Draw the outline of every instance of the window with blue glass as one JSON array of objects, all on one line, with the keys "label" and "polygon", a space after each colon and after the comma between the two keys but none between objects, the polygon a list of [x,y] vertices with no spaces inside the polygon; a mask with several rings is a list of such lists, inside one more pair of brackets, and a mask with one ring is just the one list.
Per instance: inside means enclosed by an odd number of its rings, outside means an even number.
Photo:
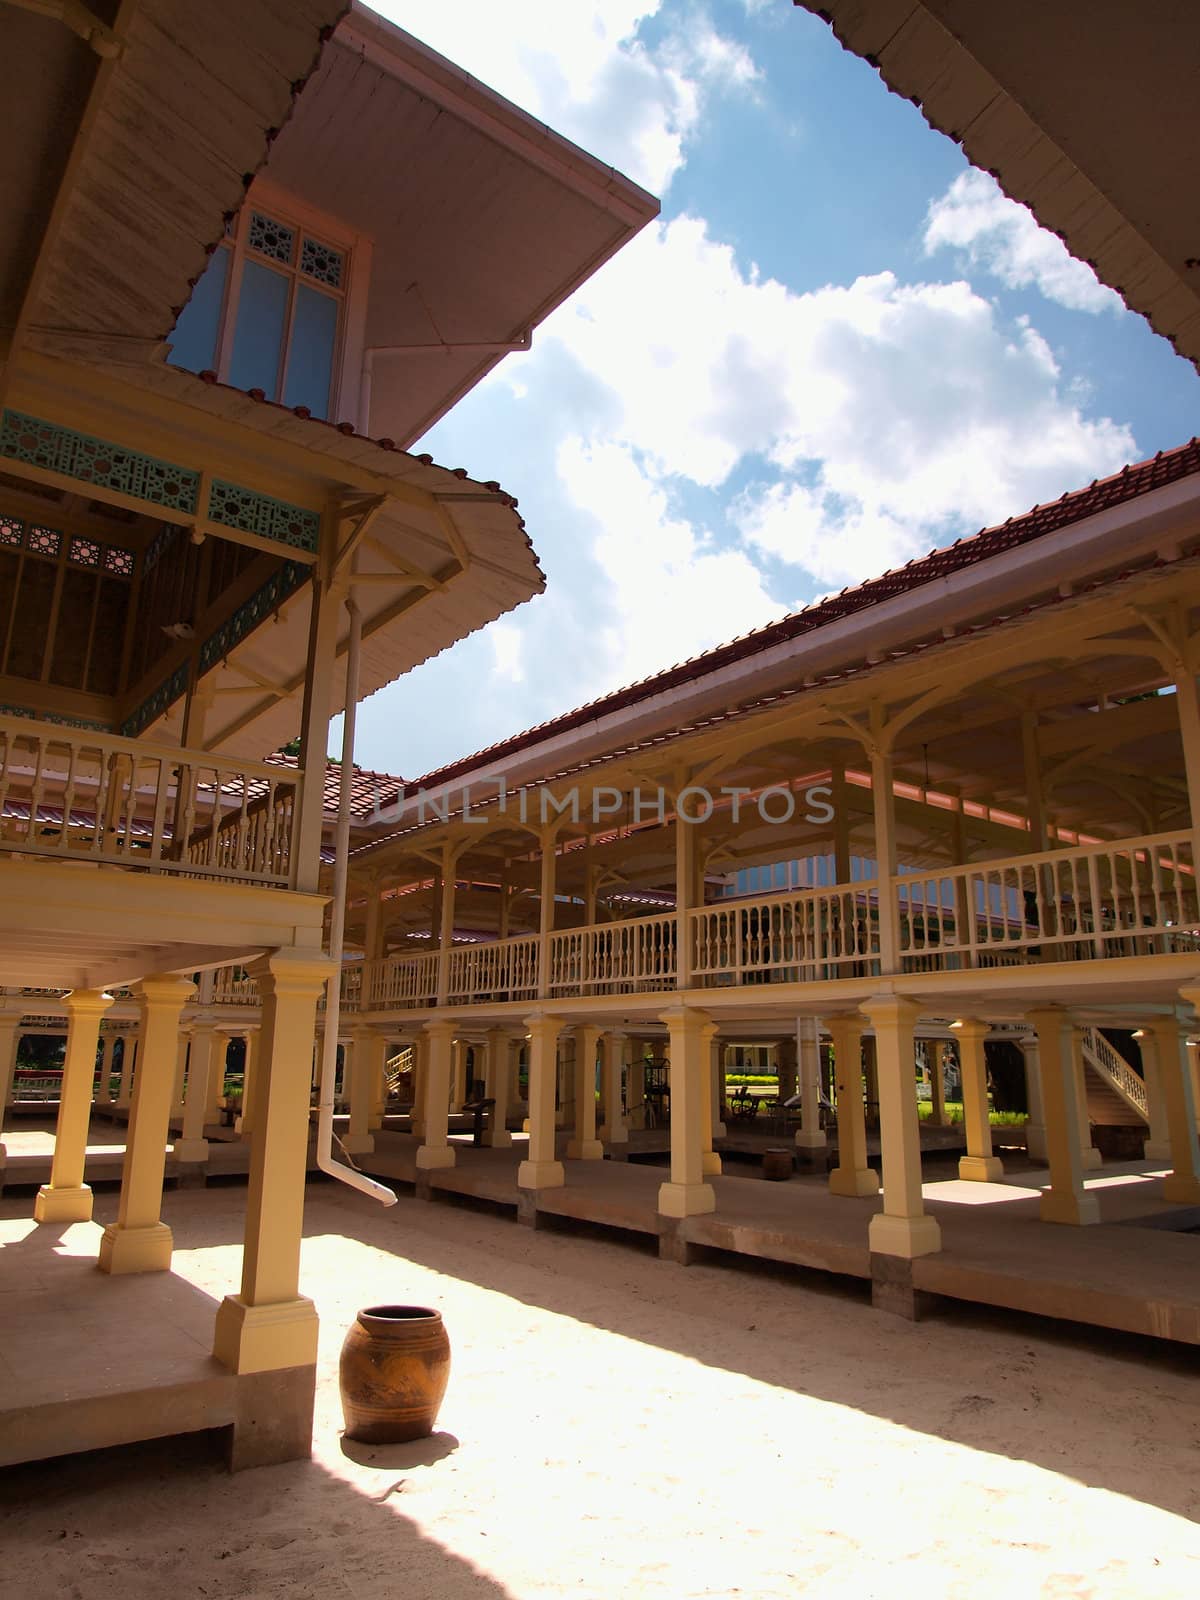
[{"label": "window with blue glass", "polygon": [[267,397],[292,407],[303,406],[318,418],[331,416],[348,278],[349,252],[329,243],[300,224],[256,207],[248,207],[239,218],[235,231],[217,247],[170,336],[172,362],[193,371],[214,371],[226,382],[243,389],[262,389]]}]

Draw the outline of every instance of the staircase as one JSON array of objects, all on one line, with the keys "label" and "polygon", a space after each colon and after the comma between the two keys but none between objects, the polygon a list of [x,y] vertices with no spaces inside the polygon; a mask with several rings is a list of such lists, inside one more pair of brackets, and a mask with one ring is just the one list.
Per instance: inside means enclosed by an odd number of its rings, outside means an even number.
[{"label": "staircase", "polygon": [[1097,1028],[1086,1028],[1084,1032],[1083,1052],[1085,1085],[1089,1123],[1103,1127],[1144,1127],[1149,1125],[1148,1100],[1145,1082],[1104,1035]]},{"label": "staircase", "polygon": [[412,1074],[414,1052],[412,1047],[406,1047],[386,1061],[384,1070],[387,1098],[392,1099],[398,1098],[411,1100]]}]

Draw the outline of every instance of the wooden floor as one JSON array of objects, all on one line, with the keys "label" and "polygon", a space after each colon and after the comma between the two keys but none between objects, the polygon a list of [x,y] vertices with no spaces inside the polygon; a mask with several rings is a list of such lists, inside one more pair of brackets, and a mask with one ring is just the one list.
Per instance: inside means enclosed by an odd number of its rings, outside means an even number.
[{"label": "wooden floor", "polygon": [[[913,1263],[913,1286],[930,1294],[1200,1345],[1200,1231],[1200,1210],[1167,1205],[1159,1197],[1161,1167],[1151,1163],[1107,1164],[1090,1176],[1087,1187],[1099,1197],[1101,1225],[1077,1228],[1044,1224],[1038,1218],[1038,1198],[1047,1176],[1020,1152],[1005,1153],[1009,1171],[1001,1184],[959,1182],[953,1158],[943,1147],[955,1137],[946,1130],[924,1128],[925,1202],[942,1227],[943,1250]],[[831,1196],[820,1171],[775,1184],[762,1180],[756,1158],[770,1141],[743,1134],[728,1141],[724,1174],[713,1180],[716,1212],[683,1221],[678,1236],[692,1246],[867,1280],[872,1275],[867,1226],[882,1201]],[[536,1194],[537,1216],[586,1223],[622,1234],[658,1235],[657,1192],[666,1174],[666,1133],[634,1133],[627,1161],[565,1161],[566,1184]],[[426,1174],[430,1197],[456,1195],[518,1213],[517,1170],[528,1144],[520,1133],[508,1149],[475,1148],[466,1132],[452,1135],[457,1165]],[[6,1185],[27,1192],[49,1177],[52,1126],[5,1133],[9,1152]],[[393,1124],[376,1134],[376,1152],[358,1160],[365,1170],[387,1182],[415,1188],[417,1140]],[[92,1126],[86,1177],[93,1185],[119,1181],[125,1129],[98,1119]],[[249,1144],[212,1129],[207,1177],[235,1179],[248,1170]],[[179,1171],[168,1157],[168,1181]]]}]

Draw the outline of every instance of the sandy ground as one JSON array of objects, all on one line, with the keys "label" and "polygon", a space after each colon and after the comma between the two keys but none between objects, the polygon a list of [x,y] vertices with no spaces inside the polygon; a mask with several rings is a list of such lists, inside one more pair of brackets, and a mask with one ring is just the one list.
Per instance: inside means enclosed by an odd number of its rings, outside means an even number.
[{"label": "sandy ground", "polygon": [[[404,1197],[389,1213],[326,1185],[309,1189],[303,1282],[322,1310],[323,1340],[314,1461],[228,1477],[208,1436],[0,1471],[0,1593],[15,1600],[139,1600],[200,1596],[216,1600],[463,1600],[642,1597],[914,1596],[979,1600],[1098,1600],[1200,1595],[1200,1365],[1195,1352],[963,1309],[914,1325],[874,1312],[855,1289],[747,1268],[677,1267],[613,1242],[523,1229],[507,1219]],[[400,1298],[441,1307],[456,1351],[450,1388],[434,1440],[388,1449],[341,1444],[335,1365],[342,1336],[359,1305]],[[167,1196],[179,1273],[214,1297],[235,1284],[243,1191],[235,1187]],[[101,1222],[116,1208],[108,1193],[96,1199]]]}]

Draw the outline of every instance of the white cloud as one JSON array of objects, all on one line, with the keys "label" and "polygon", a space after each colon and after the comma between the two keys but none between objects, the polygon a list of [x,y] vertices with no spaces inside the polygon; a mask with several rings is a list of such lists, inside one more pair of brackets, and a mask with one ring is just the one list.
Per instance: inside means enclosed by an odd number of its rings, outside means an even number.
[{"label": "white cloud", "polygon": [[573,0],[453,0],[377,0],[376,9],[561,133],[655,193],[662,193],[684,161],[687,139],[698,128],[707,98],[720,92],[746,92],[758,78],[758,69],[742,45],[718,31],[702,9],[671,10],[663,40],[652,50],[638,36],[639,26],[657,17],[665,0],[605,0],[602,5]]},{"label": "white cloud", "polygon": [[957,176],[946,193],[929,207],[923,245],[928,256],[943,248],[962,250],[971,264],[992,274],[1011,289],[1035,288],[1047,298],[1071,309],[1092,313],[1123,310],[1121,298],[1099,281],[1091,268],[1073,257],[1058,237],[1041,228],[1028,208],[1007,198],[993,177],[973,169]]},{"label": "white cloud", "polygon": [[557,452],[557,472],[572,505],[594,518],[599,530],[590,552],[607,581],[602,605],[590,631],[589,694],[641,678],[776,617],[788,609],[771,596],[757,567],[743,549],[719,547],[686,519],[672,513],[667,493],[638,463],[631,445],[612,441],[590,444],[574,435],[562,441]]},{"label": "white cloud", "polygon": [[493,672],[497,677],[513,683],[521,683],[524,679],[524,669],[522,657],[522,638],[520,630],[510,621],[498,620],[486,631],[493,654]]}]

